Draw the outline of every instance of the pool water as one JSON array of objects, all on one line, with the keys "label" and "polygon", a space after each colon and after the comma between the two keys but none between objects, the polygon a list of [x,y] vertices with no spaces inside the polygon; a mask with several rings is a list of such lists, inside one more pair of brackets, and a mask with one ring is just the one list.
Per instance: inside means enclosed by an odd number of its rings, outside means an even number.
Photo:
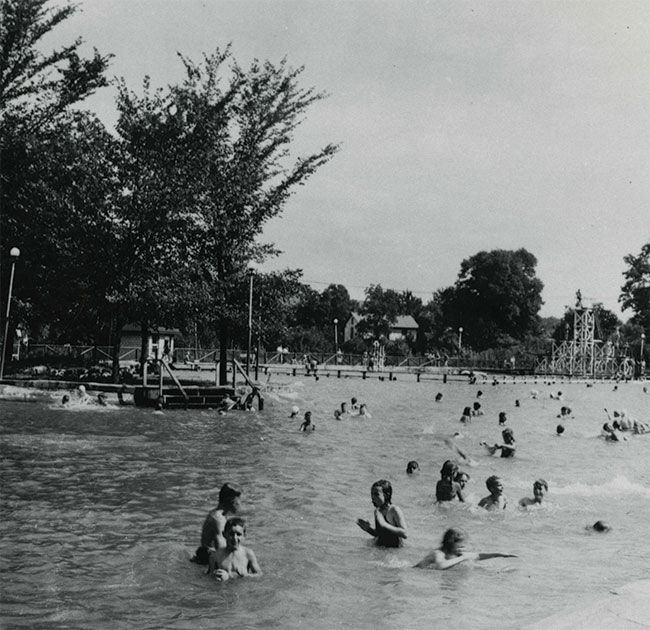
[{"label": "pool water", "polygon": [[[0,547],[1,627],[58,628],[519,628],[605,597],[622,585],[650,577],[650,435],[631,436],[625,443],[608,443],[598,436],[608,410],[625,408],[631,416],[650,421],[650,398],[639,383],[611,384],[509,382],[498,385],[415,381],[413,376],[400,375],[398,381],[324,378],[285,378],[284,386],[268,393],[261,413],[167,410],[162,413],[132,407],[81,405],[62,409],[59,392],[38,403],[0,401]],[[259,578],[217,583],[189,560],[198,544],[203,518],[216,505],[219,487],[227,481],[242,488],[242,512],[248,523],[246,543],[255,551],[264,574]],[[382,477],[393,484],[393,503],[403,508],[409,537],[401,549],[381,549],[354,523],[359,517],[372,521],[371,484]],[[466,531],[468,550],[510,552],[519,556],[463,564],[446,571],[418,570],[411,566],[437,546],[449,526]],[[442,463],[455,455],[443,439],[460,430],[455,442],[476,464],[460,466],[470,474],[467,503],[436,505],[434,493]],[[518,451],[512,460],[491,456],[478,443],[500,441],[499,411],[506,411]],[[509,504],[500,514],[476,508],[491,474],[501,476]],[[549,490],[544,506],[522,511],[517,504],[539,476],[548,480]],[[366,403],[372,417],[334,420],[333,410],[353,396]],[[485,415],[464,426],[458,421],[464,407],[473,403],[480,388]],[[571,407],[574,416],[561,420],[567,430],[561,438],[554,434],[562,404]],[[312,410],[316,431],[302,434],[298,428],[305,410]],[[612,531],[601,535],[584,529],[599,518],[611,524]],[[421,472],[411,476],[405,473],[407,461],[417,459]],[[300,406],[300,418],[288,419],[292,405]],[[562,389],[563,402],[549,397]],[[442,402],[434,403],[435,393],[443,392]]]}]

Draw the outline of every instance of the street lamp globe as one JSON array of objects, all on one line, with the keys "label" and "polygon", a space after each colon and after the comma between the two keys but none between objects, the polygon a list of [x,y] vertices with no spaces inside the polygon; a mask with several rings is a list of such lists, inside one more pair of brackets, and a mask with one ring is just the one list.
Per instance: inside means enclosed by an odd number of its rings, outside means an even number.
[{"label": "street lamp globe", "polygon": [[16,247],[12,247],[10,251],[10,256],[16,258],[20,256],[20,249]]}]

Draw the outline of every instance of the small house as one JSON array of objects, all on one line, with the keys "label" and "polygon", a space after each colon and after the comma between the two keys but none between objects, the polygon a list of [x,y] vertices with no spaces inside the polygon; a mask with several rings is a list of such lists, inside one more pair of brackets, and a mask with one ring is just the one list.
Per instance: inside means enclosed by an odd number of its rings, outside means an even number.
[{"label": "small house", "polygon": [[[147,358],[152,359],[160,359],[166,356],[171,360],[174,358],[174,338],[180,335],[180,330],[175,328],[153,327],[149,334],[147,342]],[[142,340],[141,325],[136,323],[126,324],[122,329],[121,344],[122,351],[132,348],[137,350],[141,349]]]}]

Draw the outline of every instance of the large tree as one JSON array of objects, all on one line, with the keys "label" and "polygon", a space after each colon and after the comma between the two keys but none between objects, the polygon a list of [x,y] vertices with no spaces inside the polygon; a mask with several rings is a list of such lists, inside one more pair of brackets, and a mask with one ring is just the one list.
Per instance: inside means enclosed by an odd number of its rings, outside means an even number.
[{"label": "large tree", "polygon": [[[104,75],[110,58],[96,52],[87,60],[78,55],[81,39],[47,54],[41,52],[43,38],[76,10],[73,5],[50,7],[46,0],[1,0],[0,5],[0,224],[2,263],[6,262],[9,247],[20,247],[20,281],[16,283],[17,303],[24,308],[13,310],[36,332],[47,324],[52,336],[68,334],[67,340],[95,338],[100,307],[95,289],[100,284],[106,268],[100,253],[107,224],[101,217],[106,201],[107,162],[111,143],[101,124],[92,116],[74,111],[72,107],[107,82]],[[8,265],[2,265],[4,277]]]},{"label": "large tree", "polygon": [[538,314],[542,304],[541,293],[544,284],[536,276],[535,269],[537,261],[534,255],[523,248],[515,251],[505,250],[482,251],[463,261],[455,286],[444,292],[443,308],[445,324],[454,329],[463,328],[463,344],[479,350],[523,340],[527,335],[536,331],[539,319]]},{"label": "large tree", "polygon": [[[293,70],[283,61],[277,65],[255,61],[245,70],[232,59],[230,47],[205,57],[198,64],[182,57],[186,78],[181,84],[140,98],[123,87],[120,92],[120,122],[118,126],[129,166],[127,215],[139,231],[141,251],[153,252],[148,261],[170,272],[175,260],[177,279],[167,278],[162,285],[170,289],[184,277],[185,296],[200,297],[202,311],[211,314],[220,337],[221,383],[226,381],[226,354],[232,330],[236,329],[243,310],[237,295],[250,263],[259,263],[276,252],[272,246],[257,242],[267,221],[280,213],[292,193],[335,154],[337,147],[330,144],[310,155],[291,159],[289,149],[295,131],[311,105],[324,95],[298,85],[302,69]],[[141,275],[140,295],[155,293],[157,283],[146,283],[147,274]],[[163,225],[172,219],[183,226],[170,231]],[[173,305],[166,301],[164,313],[173,313]],[[158,265],[161,255],[170,260]],[[140,164],[150,165],[144,173]]]},{"label": "large tree", "polygon": [[399,315],[403,313],[403,298],[398,292],[392,289],[388,289],[384,290],[381,285],[371,285],[365,289],[366,298],[361,306],[361,314],[365,317],[359,322],[358,329],[361,334],[368,333],[376,339],[383,337],[388,337],[390,325],[394,323]]},{"label": "large tree", "polygon": [[631,319],[632,323],[642,327],[646,335],[650,335],[650,241],[642,246],[641,251],[637,256],[630,254],[623,258],[628,267],[623,274],[625,281],[621,289],[619,300],[624,310],[631,310],[634,314]]}]

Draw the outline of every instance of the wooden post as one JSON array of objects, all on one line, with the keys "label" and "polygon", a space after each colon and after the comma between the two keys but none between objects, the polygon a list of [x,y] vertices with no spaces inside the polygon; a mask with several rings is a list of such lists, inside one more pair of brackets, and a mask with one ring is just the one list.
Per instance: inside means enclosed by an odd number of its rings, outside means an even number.
[{"label": "wooden post", "polygon": [[337,378],[339,378],[340,380],[341,376],[341,370],[338,370],[337,373]]},{"label": "wooden post", "polygon": [[159,380],[159,397],[162,398],[163,394],[163,371],[162,360],[158,360]]},{"label": "wooden post", "polygon": [[420,377],[421,375],[418,371],[417,376],[417,381],[415,381],[419,383],[420,381]]},{"label": "wooden post", "polygon": [[363,371],[362,374],[362,379],[364,379],[365,381],[366,377],[366,371]]}]

